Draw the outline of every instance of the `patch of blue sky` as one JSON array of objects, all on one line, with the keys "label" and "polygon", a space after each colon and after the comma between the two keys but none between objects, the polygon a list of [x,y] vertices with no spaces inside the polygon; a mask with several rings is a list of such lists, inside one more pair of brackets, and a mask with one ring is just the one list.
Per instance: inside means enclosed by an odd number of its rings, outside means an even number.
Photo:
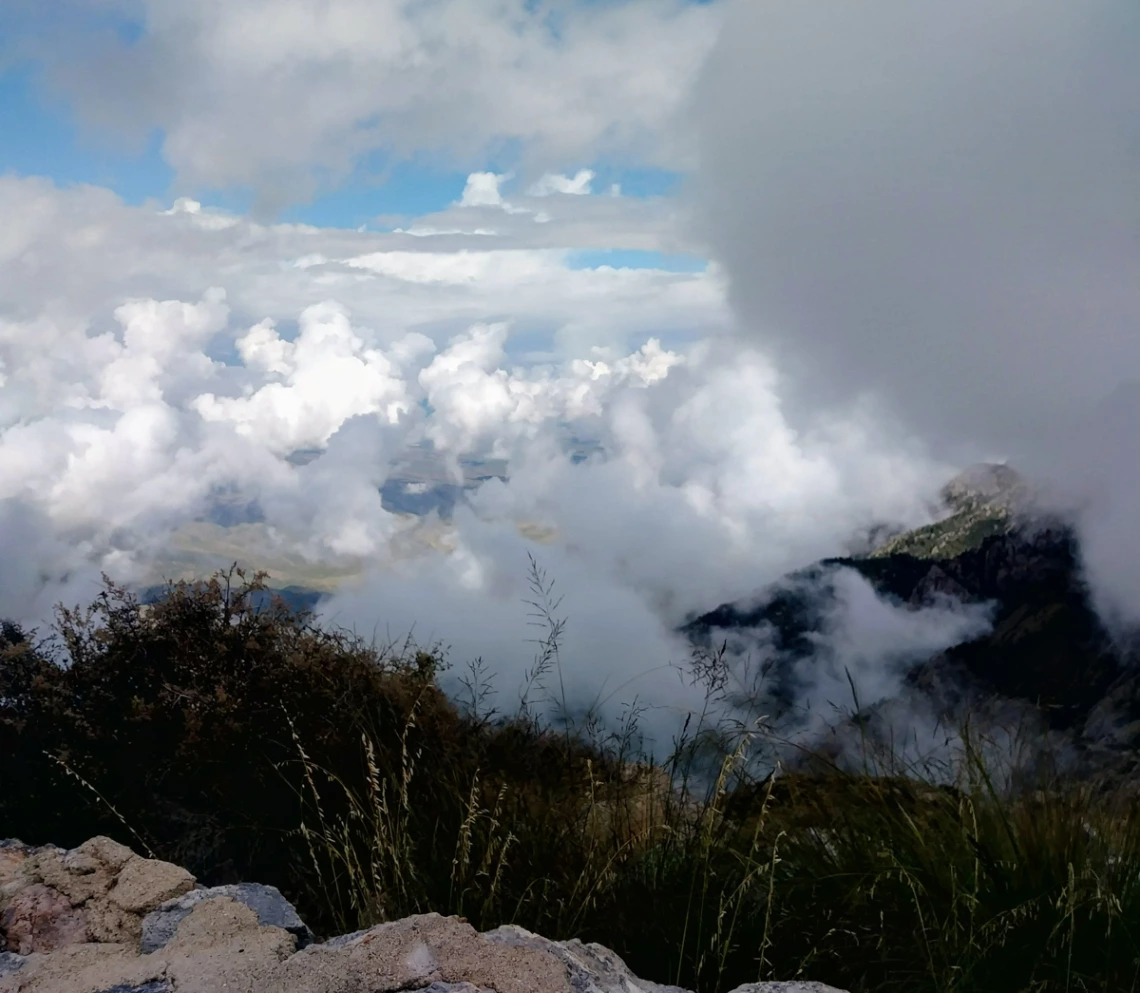
[{"label": "patch of blue sky", "polygon": [[522,142],[509,139],[501,141],[480,163],[448,161],[440,151],[425,152],[404,160],[390,159],[380,150],[364,156],[347,179],[325,183],[325,190],[308,202],[291,205],[282,213],[280,220],[322,227],[380,230],[402,227],[419,217],[445,210],[459,202],[470,172],[487,171],[509,176],[522,155]]},{"label": "patch of blue sky", "polygon": [[[238,214],[249,214],[256,201],[249,189],[201,190],[175,189],[173,171],[162,155],[163,134],[156,129],[141,150],[118,147],[79,131],[65,102],[48,96],[36,78],[36,68],[27,62],[0,68],[0,173],[47,177],[62,186],[83,183],[109,188],[129,204],[138,205],[152,199],[166,204],[178,195],[189,195],[206,205]],[[361,162],[347,181],[325,183],[326,191],[308,202],[288,206],[271,219],[324,227],[383,230],[409,223],[415,218],[447,209],[459,200],[471,168],[458,168],[438,155],[388,163],[377,153]],[[602,163],[593,165],[592,193],[605,196],[616,183],[623,196],[644,198],[669,195],[676,191],[684,176],[667,170],[623,168]],[[508,175],[523,153],[520,143],[505,140],[480,168]],[[142,28],[126,21],[115,28],[129,42]],[[516,178],[503,183],[507,197],[524,193]],[[572,163],[564,172],[572,176],[582,166]]]},{"label": "patch of blue sky", "polygon": [[323,227],[381,230],[401,226],[415,218],[443,210],[460,199],[469,173],[412,160],[395,164],[385,172],[370,178],[360,170],[342,186],[317,197],[310,203],[292,206],[282,213],[280,220]]},{"label": "patch of blue sky", "polygon": [[23,64],[0,74],[0,173],[48,177],[58,185],[89,184],[110,188],[127,203],[137,205],[151,198],[166,201],[173,176],[161,153],[161,135],[156,132],[140,154],[116,150],[80,135],[65,107],[45,96],[34,80],[34,70]]},{"label": "patch of blue sky", "polygon": [[[470,170],[447,168],[441,162],[412,159],[372,172],[362,165],[344,185],[305,204],[297,204],[284,211],[279,220],[323,227],[382,230],[403,226],[415,218],[444,210],[459,201]],[[653,169],[623,169],[601,165],[591,167],[596,174],[590,186],[594,194],[607,194],[614,183],[619,184],[621,195],[642,198],[668,195],[676,190],[683,178],[679,173]],[[508,152],[482,166],[483,170],[509,175],[512,171]],[[242,213],[250,200],[224,202],[220,198],[202,201]],[[524,192],[516,179],[507,179],[502,188],[506,199]],[[578,166],[564,170],[571,177],[578,171]],[[701,271],[682,269],[670,271]]]},{"label": "patch of blue sky", "polygon": [[568,254],[566,261],[567,268],[576,270],[608,267],[616,269],[650,269],[678,273],[704,273],[707,269],[707,260],[692,255],[666,253],[650,250],[618,249],[598,249],[594,250],[577,250]]},{"label": "patch of blue sky", "polygon": [[670,170],[650,168],[621,168],[599,164],[591,167],[595,173],[591,186],[594,193],[608,193],[614,184],[618,185],[622,196],[646,199],[646,198],[667,196],[677,193],[684,178],[682,173]]}]

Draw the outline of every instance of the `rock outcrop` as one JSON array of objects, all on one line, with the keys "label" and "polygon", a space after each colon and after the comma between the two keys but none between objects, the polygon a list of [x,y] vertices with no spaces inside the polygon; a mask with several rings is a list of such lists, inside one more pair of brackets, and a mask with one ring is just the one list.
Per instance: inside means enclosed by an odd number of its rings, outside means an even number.
[{"label": "rock outcrop", "polygon": [[[0,842],[0,993],[386,993],[397,990],[430,993],[685,993],[635,977],[618,956],[601,945],[551,941],[512,925],[481,934],[460,918],[431,914],[415,916],[319,943],[276,888],[247,883],[205,889],[177,865],[142,857],[108,838],[98,837],[69,852],[55,847],[32,848],[15,841]],[[749,983],[733,993],[842,993],[817,983]]]}]

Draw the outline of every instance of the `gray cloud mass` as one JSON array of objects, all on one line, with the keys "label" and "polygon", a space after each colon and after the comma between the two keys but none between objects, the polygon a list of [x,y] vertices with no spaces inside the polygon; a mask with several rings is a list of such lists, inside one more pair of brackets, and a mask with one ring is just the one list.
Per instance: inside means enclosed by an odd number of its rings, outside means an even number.
[{"label": "gray cloud mass", "polygon": [[[1134,456],[1140,409],[1126,387],[1140,378],[1140,9],[1126,0],[1012,0],[927,4],[893,0],[864,5],[828,2],[793,4],[751,0],[733,6],[693,99],[703,161],[697,176],[704,232],[728,272],[732,305],[745,331],[788,377],[786,397],[793,418],[872,392],[947,458],[963,453],[1008,457],[1053,483],[1068,502],[1084,501],[1086,534],[1140,535],[1134,501],[1125,498],[1140,482]],[[1126,548],[1100,538],[1088,542],[1088,562],[1105,604],[1140,617],[1139,537]]]}]

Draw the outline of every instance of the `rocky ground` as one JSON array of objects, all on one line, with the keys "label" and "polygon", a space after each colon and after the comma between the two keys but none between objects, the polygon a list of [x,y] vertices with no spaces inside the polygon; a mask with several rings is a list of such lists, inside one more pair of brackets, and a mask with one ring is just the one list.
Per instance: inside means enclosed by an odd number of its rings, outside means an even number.
[{"label": "rocky ground", "polygon": [[[203,889],[184,868],[142,856],[106,837],[96,837],[69,852],[52,846],[32,848],[17,841],[0,841],[0,993],[284,993],[376,993],[398,991],[452,993],[685,993],[634,977],[616,954],[597,944],[551,941],[512,925],[479,934],[461,918],[428,914],[376,926],[368,930],[319,942],[276,888],[248,883]],[[733,993],[842,993],[832,988],[809,982],[748,984]]]}]

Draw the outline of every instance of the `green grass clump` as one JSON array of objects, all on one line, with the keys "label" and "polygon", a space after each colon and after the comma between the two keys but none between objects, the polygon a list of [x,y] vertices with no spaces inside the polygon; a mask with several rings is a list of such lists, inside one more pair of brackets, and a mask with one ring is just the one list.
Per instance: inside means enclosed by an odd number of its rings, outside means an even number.
[{"label": "green grass clump", "polygon": [[11,624],[0,630],[0,835],[73,846],[97,832],[187,866],[206,883],[249,879],[278,885],[319,932],[329,936],[425,910],[464,916],[480,930],[511,922],[553,938],[578,937],[614,948],[641,977],[714,993],[759,979],[811,978],[854,991],[1002,992],[1140,990],[1140,818],[1132,792],[1054,777],[1030,790],[1009,790],[978,737],[964,732],[961,760],[952,768],[904,768],[878,757],[859,772],[843,771],[821,754],[757,779],[780,749],[759,715],[731,729],[711,722],[721,687],[707,658],[694,668],[709,689],[706,711],[692,716],[666,761],[653,764],[638,749],[637,709],[609,733],[590,715],[570,721],[559,689],[558,622],[544,579],[532,561],[534,603],[548,630],[517,709],[496,714],[476,665],[466,707],[449,700],[438,687],[443,653],[411,645],[378,647],[347,632],[325,630],[281,604],[257,611],[250,601],[264,580],[231,571],[201,585],[176,584],[151,608],[110,583],[89,610],[59,610],[54,636],[37,645]]}]

